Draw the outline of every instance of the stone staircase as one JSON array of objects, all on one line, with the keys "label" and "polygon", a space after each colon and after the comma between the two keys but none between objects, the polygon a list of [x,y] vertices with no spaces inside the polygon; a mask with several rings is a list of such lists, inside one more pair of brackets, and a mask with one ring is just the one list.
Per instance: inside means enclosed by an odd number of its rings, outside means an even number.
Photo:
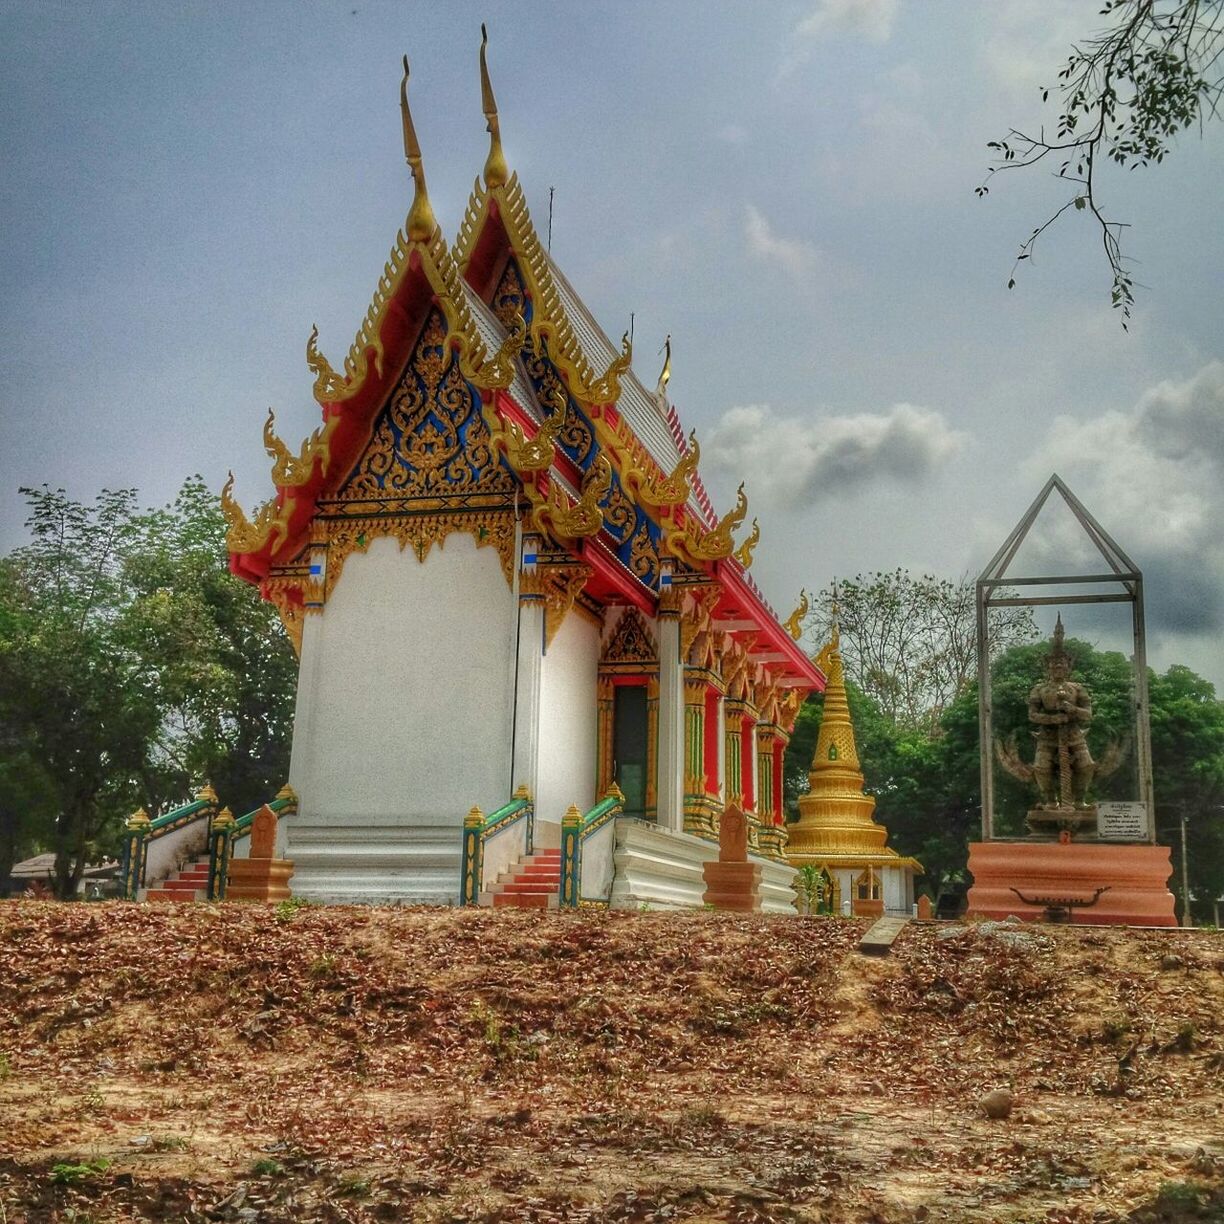
[{"label": "stone staircase", "polygon": [[509,907],[551,909],[558,908],[561,865],[561,849],[543,849],[521,859],[510,871],[503,872],[482,898],[482,903],[490,903],[495,907]]},{"label": "stone staircase", "polygon": [[148,889],[146,896],[147,901],[182,902],[207,899],[209,861],[207,855],[190,862],[180,870],[172,873],[156,887]]}]

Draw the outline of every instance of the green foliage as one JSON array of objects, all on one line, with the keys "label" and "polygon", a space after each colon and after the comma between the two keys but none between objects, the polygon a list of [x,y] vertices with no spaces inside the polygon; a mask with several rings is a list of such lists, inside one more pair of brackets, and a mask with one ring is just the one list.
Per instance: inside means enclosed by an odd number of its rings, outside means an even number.
[{"label": "green foliage", "polygon": [[[1054,88],[1062,110],[1054,124],[1043,125],[1036,136],[1013,128],[1004,139],[987,144],[996,160],[976,194],[986,196],[990,179],[1000,171],[1044,164],[1069,186],[1070,196],[1021,244],[1008,286],[1012,289],[1020,262],[1031,259],[1038,239],[1069,210],[1089,213],[1097,230],[1112,274],[1111,305],[1120,311],[1126,328],[1134,301],[1134,285],[1119,243],[1125,224],[1107,219],[1101,207],[1102,171],[1111,164],[1129,170],[1163,162],[1179,133],[1217,117],[1224,94],[1224,2],[1220,0],[1107,0],[1100,12],[1109,24],[1074,44]],[[1042,90],[1042,102],[1047,102],[1051,89]]]},{"label": "green foliage", "polygon": [[[981,800],[977,685],[967,688],[945,709],[933,734],[891,721],[872,698],[848,680],[847,693],[867,792],[877,798],[875,818],[889,829],[891,847],[920,861],[934,886],[935,902],[948,885],[964,878],[968,842],[980,836]],[[1187,816],[1190,888],[1201,918],[1212,916],[1211,900],[1224,894],[1224,703],[1216,698],[1212,684],[1177,664],[1162,675],[1149,673],[1149,704],[1158,829],[1165,844],[1177,846],[1177,824],[1183,810]],[[1111,741],[1133,736],[1133,675],[1128,659],[1116,652],[1097,651],[1085,642],[1069,639],[1066,646],[1075,659],[1073,677],[1090,688],[1094,711],[1087,742],[1098,761]],[[1032,758],[1027,702],[1032,686],[1044,675],[1045,642],[1013,646],[991,665],[994,733],[1005,741],[1013,735],[1025,760]],[[789,821],[798,818],[796,797],[806,792],[822,711],[818,699],[801,708],[784,762]],[[997,833],[1019,833],[1034,792],[995,766]],[[1132,798],[1137,792],[1134,744],[1116,772],[1093,789],[1100,798]]]},{"label": "green foliage", "polygon": [[275,920],[280,923],[286,923],[291,921],[301,909],[308,907],[315,904],[302,896],[292,896],[277,904],[274,913]]},{"label": "green foliage", "polygon": [[17,854],[43,847],[56,851],[56,894],[72,896],[87,860],[117,850],[122,819],[138,805],[155,812],[186,801],[203,781],[212,781],[227,804],[239,812],[255,806],[283,785],[287,771],[296,661],[273,611],[251,587],[228,574],[224,524],[215,496],[194,476],[169,507],[142,513],[132,490],[103,491],[92,506],[74,502],[62,490],[26,489],[31,543],[0,560],[0,875]]},{"label": "green foliage", "polygon": [[75,1185],[92,1178],[106,1171],[109,1167],[109,1161],[102,1157],[93,1161],[76,1164],[64,1163],[57,1163],[52,1166],[51,1173],[51,1180],[54,1184],[63,1185]]},{"label": "green foliage", "polygon": [[278,1161],[270,1158],[260,1158],[253,1162],[250,1170],[252,1175],[258,1177],[279,1177],[285,1173],[285,1166]]}]

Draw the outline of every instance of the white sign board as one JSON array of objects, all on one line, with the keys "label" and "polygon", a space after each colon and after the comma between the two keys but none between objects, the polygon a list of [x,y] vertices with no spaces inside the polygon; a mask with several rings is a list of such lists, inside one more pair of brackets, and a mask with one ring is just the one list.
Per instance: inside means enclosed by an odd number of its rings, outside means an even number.
[{"label": "white sign board", "polygon": [[1144,804],[1137,801],[1103,801],[1098,803],[1098,834],[1103,839],[1125,841],[1146,841],[1149,836],[1148,815]]}]

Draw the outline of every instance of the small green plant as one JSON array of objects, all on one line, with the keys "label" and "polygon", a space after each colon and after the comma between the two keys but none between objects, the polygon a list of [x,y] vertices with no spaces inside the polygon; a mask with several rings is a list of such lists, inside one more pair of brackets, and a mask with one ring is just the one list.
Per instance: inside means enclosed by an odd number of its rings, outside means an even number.
[{"label": "small green plant", "polygon": [[189,1141],[183,1136],[168,1135],[153,1137],[150,1143],[150,1149],[157,1152],[186,1151],[190,1146]]},{"label": "small green plant", "polygon": [[326,953],[316,958],[308,970],[310,978],[317,980],[326,980],[336,977],[337,962],[335,956]]},{"label": "small green plant", "polygon": [[78,1164],[58,1163],[52,1166],[51,1173],[51,1180],[53,1184],[64,1185],[76,1185],[106,1171],[110,1163],[102,1157],[93,1161]]},{"label": "small green plant", "polygon": [[285,1170],[284,1166],[277,1160],[265,1157],[255,1160],[251,1166],[251,1175],[259,1177],[278,1177],[284,1174]]},{"label": "small green plant", "polygon": [[1205,1188],[1197,1183],[1188,1181],[1186,1182],[1165,1182],[1160,1185],[1156,1197],[1155,1204],[1159,1210],[1170,1212],[1189,1212],[1198,1208]]},{"label": "small green plant", "polygon": [[274,914],[276,921],[283,923],[291,921],[299,910],[315,904],[302,896],[293,896],[278,903]]},{"label": "small green plant", "polygon": [[337,1188],[340,1194],[349,1197],[363,1197],[369,1194],[369,1181],[356,1174],[350,1173],[341,1176],[337,1183]]},{"label": "small green plant", "polygon": [[10,1077],[12,1073],[12,1064],[9,1056],[5,1051],[0,1051],[0,1081],[4,1081]]}]

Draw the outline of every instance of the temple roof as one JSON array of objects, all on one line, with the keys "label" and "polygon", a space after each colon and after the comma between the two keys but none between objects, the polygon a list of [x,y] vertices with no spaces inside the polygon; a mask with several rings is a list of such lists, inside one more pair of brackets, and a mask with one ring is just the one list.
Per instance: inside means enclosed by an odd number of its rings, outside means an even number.
[{"label": "temple roof", "polygon": [[[413,178],[413,203],[340,373],[331,367],[312,335],[306,350],[324,423],[295,456],[266,424],[265,446],[274,459],[275,495],[249,520],[231,496],[232,479],[223,492],[232,570],[268,593],[269,583],[297,583],[317,516],[335,515],[346,482],[367,449],[430,318],[441,311],[446,321],[440,354],[453,354],[488,434],[483,454],[511,475],[521,490],[507,505],[525,508],[534,527],[598,569],[593,588],[605,579],[636,605],[650,611],[660,595],[664,560],[672,562],[675,574],[719,586],[722,606],[754,622],[756,649],[773,673],[797,688],[820,688],[823,677],[763,599],[747,572],[758,529],[737,548],[733,533],[744,528],[748,505],[742,487],[734,510],[718,518],[698,475],[699,450],[680,428],[679,415],[662,390],[650,392],[633,373],[628,335],[617,346],[605,333],[540,241],[516,175],[506,166],[482,42],[482,100],[491,138],[484,182],[477,180],[453,246],[443,239],[428,197],[420,148],[408,104],[407,61],[401,91],[405,154]],[[568,438],[575,430],[589,441],[579,448]],[[613,529],[613,506],[628,530]],[[362,513],[379,513],[367,497]],[[498,288],[510,275],[513,294]],[[649,552],[649,574],[637,564]]]}]

